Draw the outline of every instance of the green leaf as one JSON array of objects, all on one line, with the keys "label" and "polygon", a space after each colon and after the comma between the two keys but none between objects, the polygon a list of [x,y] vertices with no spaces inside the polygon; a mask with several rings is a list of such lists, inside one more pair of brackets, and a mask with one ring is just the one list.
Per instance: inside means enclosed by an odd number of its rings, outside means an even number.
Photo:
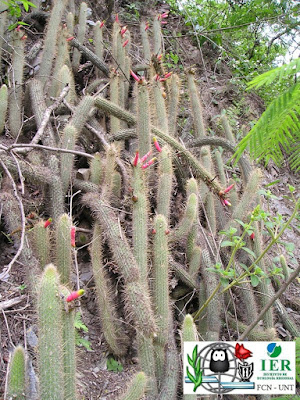
[{"label": "green leaf", "polygon": [[235,245],[235,243],[230,241],[224,241],[221,243],[221,247],[234,247]]},{"label": "green leaf", "polygon": [[243,250],[254,257],[256,257],[255,253],[250,249],[246,247],[242,247]]},{"label": "green leaf", "polygon": [[220,281],[223,287],[227,287],[229,283],[229,280],[223,277],[220,277]]},{"label": "green leaf", "polygon": [[195,367],[195,372],[196,376],[198,376],[200,372],[201,365],[201,361],[200,356],[197,361],[196,368]]},{"label": "green leaf", "polygon": [[195,383],[194,382],[194,387],[193,391],[195,392],[200,385],[201,385],[202,381],[202,373],[203,375],[202,370],[197,377],[197,379]]},{"label": "green leaf", "polygon": [[78,312],[76,312],[74,320],[74,326],[77,330],[81,330],[85,332],[88,332],[88,328],[83,322],[81,318],[81,314],[78,310]]},{"label": "green leaf", "polygon": [[192,356],[193,360],[193,366],[194,368],[195,364],[197,357],[198,350],[198,346],[196,345],[194,348]]},{"label": "green leaf", "polygon": [[123,371],[123,367],[122,364],[115,360],[114,358],[110,357],[107,360],[107,369],[108,371],[121,372]]},{"label": "green leaf", "polygon": [[256,287],[260,282],[259,278],[255,275],[251,275],[250,277],[251,281],[251,285],[254,287]]},{"label": "green leaf", "polygon": [[191,359],[189,355],[187,355],[188,359],[188,364],[189,362],[190,366],[194,368],[194,364],[192,359]]},{"label": "green leaf", "polygon": [[276,179],[278,180],[273,181],[268,184],[265,185],[265,187],[269,187],[274,185],[278,183],[280,183],[280,179]]},{"label": "green leaf", "polygon": [[195,384],[196,380],[194,376],[190,373],[188,367],[186,369],[187,375],[188,377],[191,381],[192,382]]}]

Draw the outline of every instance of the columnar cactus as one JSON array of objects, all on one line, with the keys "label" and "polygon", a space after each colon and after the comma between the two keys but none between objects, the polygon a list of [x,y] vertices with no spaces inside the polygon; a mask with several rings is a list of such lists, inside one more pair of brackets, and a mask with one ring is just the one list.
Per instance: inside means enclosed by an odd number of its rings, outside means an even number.
[{"label": "columnar cactus", "polygon": [[192,111],[194,123],[194,134],[195,138],[201,138],[205,136],[206,136],[205,128],[203,118],[202,107],[197,87],[195,82],[194,73],[191,69],[187,74],[188,80],[188,85],[190,97]]},{"label": "columnar cactus", "polygon": [[170,91],[168,99],[168,124],[169,132],[170,136],[177,137],[177,124],[178,108],[180,96],[180,89],[181,85],[179,76],[176,74],[172,74],[170,81]]},{"label": "columnar cactus", "polygon": [[26,400],[26,362],[25,351],[23,347],[19,344],[14,350],[12,354],[9,366],[8,378],[7,393],[7,398],[12,398],[18,400]]},{"label": "columnar cactus", "polygon": [[143,397],[145,393],[147,381],[147,377],[144,372],[140,372],[135,374],[131,380],[125,393],[119,397],[118,396],[118,400],[141,400]]},{"label": "columnar cactus", "polygon": [[25,60],[24,51],[25,34],[23,30],[15,30],[13,34],[13,50],[14,48],[12,59],[12,70],[13,72],[11,77],[12,85],[10,89],[9,98],[9,111],[8,115],[9,119],[9,125],[10,131],[12,136],[16,138],[20,133],[22,125],[23,103],[24,90],[23,89],[23,72],[24,64]]},{"label": "columnar cactus", "polygon": [[64,374],[63,361],[63,343],[62,320],[62,309],[61,300],[59,292],[59,277],[56,268],[50,263],[45,269],[42,275],[38,289],[37,303],[38,315],[38,331],[39,335],[38,352],[38,366],[39,374],[40,394],[39,398],[42,400],[62,400],[64,397],[64,389],[63,378]]},{"label": "columnar cactus", "polygon": [[[8,104],[8,90],[6,85],[4,84],[3,84],[0,89],[0,134],[2,133],[5,125],[6,116],[7,112]],[[0,34],[1,36],[1,32]]]},{"label": "columnar cactus", "polygon": [[60,275],[60,279],[63,284],[69,285],[70,280],[71,276],[72,258],[71,233],[72,221],[70,217],[66,214],[62,214],[59,218],[56,227],[55,247],[56,261],[57,268]]},{"label": "columnar cactus", "polygon": [[169,288],[169,274],[168,251],[168,228],[166,218],[162,215],[157,215],[154,222],[154,230],[155,232],[153,242],[153,296],[154,306],[158,329],[156,338],[155,339],[155,349],[157,373],[158,380],[161,381],[164,374],[165,356],[165,347],[167,343],[170,317]]},{"label": "columnar cactus", "polygon": [[40,68],[38,74],[39,80],[44,84],[49,81],[50,76],[53,62],[55,58],[56,52],[56,46],[59,29],[61,18],[67,3],[67,0],[55,0],[50,16],[49,22],[48,23],[47,30],[44,42],[44,46]]},{"label": "columnar cactus", "polygon": [[114,297],[110,282],[104,267],[102,257],[102,233],[99,224],[96,223],[94,227],[92,244],[90,248],[93,273],[93,277],[96,288],[97,299],[99,307],[99,315],[104,336],[111,350],[116,356],[120,356],[124,355],[127,349],[127,339],[126,334],[118,316],[114,300]]},{"label": "columnar cactus", "polygon": [[41,269],[43,269],[46,265],[50,263],[50,228],[48,228],[48,223],[42,220],[35,224],[35,225],[32,232],[33,236],[34,245],[33,245],[35,249],[37,257],[40,263]]},{"label": "columnar cactus", "polygon": [[173,178],[172,155],[170,148],[168,146],[164,146],[161,151],[159,155],[159,177],[157,197],[157,213],[164,215],[167,221],[169,221],[170,207],[172,190]]},{"label": "columnar cactus", "polygon": [[[85,2],[81,2],[80,5],[78,27],[77,39],[80,44],[83,44],[85,38],[86,30],[87,10],[87,5]],[[73,53],[72,66],[74,71],[77,72],[79,66],[81,55],[81,54],[78,49],[75,48]]]}]

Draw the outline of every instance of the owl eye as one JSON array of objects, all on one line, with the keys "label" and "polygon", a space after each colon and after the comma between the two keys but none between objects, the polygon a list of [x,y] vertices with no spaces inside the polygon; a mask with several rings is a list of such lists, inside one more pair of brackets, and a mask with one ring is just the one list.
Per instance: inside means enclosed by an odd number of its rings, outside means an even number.
[{"label": "owl eye", "polygon": [[222,350],[216,350],[212,355],[213,362],[214,361],[224,361],[225,359],[225,352]]}]

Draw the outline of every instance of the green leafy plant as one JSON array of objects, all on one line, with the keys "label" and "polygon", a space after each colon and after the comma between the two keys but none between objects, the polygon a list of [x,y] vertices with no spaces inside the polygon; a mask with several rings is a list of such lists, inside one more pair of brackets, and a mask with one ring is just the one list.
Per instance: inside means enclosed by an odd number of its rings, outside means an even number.
[{"label": "green leafy plant", "polygon": [[80,331],[82,331],[85,333],[89,332],[88,331],[88,327],[83,323],[81,316],[81,314],[79,311],[75,314],[74,325],[75,329],[75,333],[76,345],[79,346],[81,345],[87,349],[85,350],[92,351],[91,344],[88,340],[80,336]]},{"label": "green leafy plant", "polygon": [[115,360],[114,358],[110,357],[107,360],[107,370],[110,371],[117,372],[121,372],[123,371],[123,367],[121,363]]},{"label": "green leafy plant", "polygon": [[203,370],[201,372],[201,359],[198,355],[198,348],[197,344],[194,348],[192,355],[192,359],[189,355],[187,355],[188,359],[188,362],[193,369],[194,371],[194,375],[189,371],[189,367],[188,366],[186,370],[188,378],[194,383],[194,386],[193,391],[195,392],[202,382],[202,378]]},{"label": "green leafy plant", "polygon": [[[300,122],[299,118],[300,114],[300,83],[290,84],[289,88],[272,101],[260,118],[247,135],[243,138],[239,144],[236,152],[234,156],[236,163],[249,144],[250,154],[253,159],[263,160],[267,163],[271,158],[278,166],[283,160],[285,151],[289,156],[289,161],[292,169],[300,171]],[[300,72],[300,59],[296,59],[291,62],[280,67],[271,70],[253,79],[248,85],[248,90],[254,88],[259,88],[264,85],[269,86],[282,79],[288,77],[292,79],[296,74]]]},{"label": "green leafy plant", "polygon": [[7,1],[1,0],[2,3],[7,5],[8,7],[8,12],[13,19],[15,21],[7,28],[10,30],[14,29],[17,25],[29,25],[24,22],[17,20],[21,17],[22,13],[22,6],[26,12],[29,12],[29,8],[31,7],[36,8],[36,5],[27,0],[19,0],[21,1],[11,0]]}]

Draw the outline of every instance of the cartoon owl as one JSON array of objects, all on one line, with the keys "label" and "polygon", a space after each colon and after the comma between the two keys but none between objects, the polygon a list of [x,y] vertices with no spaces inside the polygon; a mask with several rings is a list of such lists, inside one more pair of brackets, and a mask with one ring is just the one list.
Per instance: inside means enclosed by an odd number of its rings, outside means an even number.
[{"label": "cartoon owl", "polygon": [[229,366],[228,355],[226,350],[221,348],[217,348],[212,351],[211,356],[210,364],[209,366],[210,370],[216,373],[224,373],[228,371],[229,370]]}]

